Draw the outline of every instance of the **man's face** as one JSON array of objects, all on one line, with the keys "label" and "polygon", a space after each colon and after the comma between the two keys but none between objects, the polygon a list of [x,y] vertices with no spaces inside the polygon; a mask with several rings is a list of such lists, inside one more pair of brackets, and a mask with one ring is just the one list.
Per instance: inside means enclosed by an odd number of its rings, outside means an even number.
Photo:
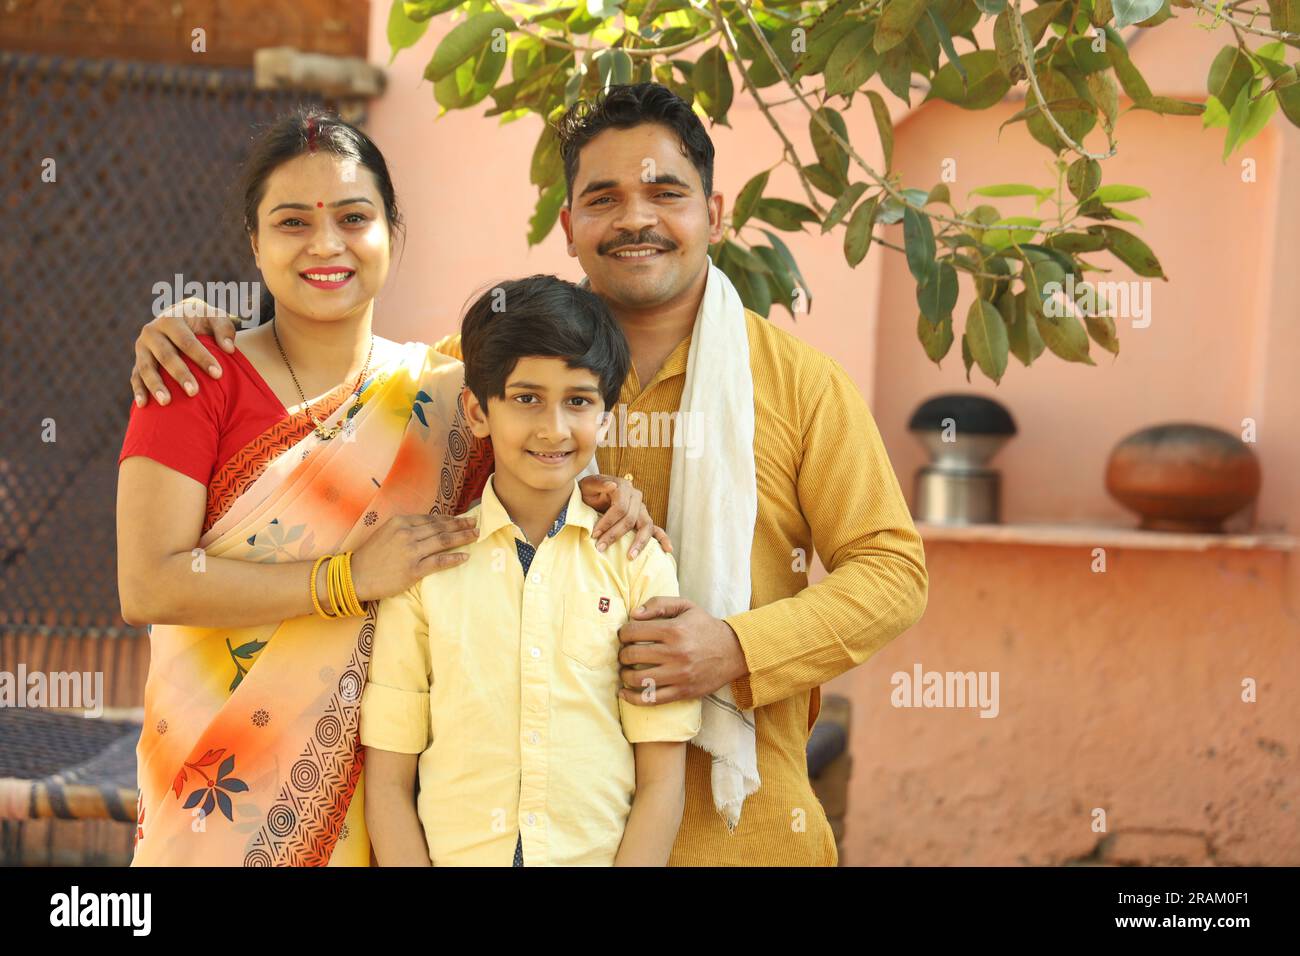
[{"label": "man's face", "polygon": [[577,257],[594,290],[614,308],[642,309],[668,305],[689,291],[707,266],[708,246],[722,237],[722,194],[705,195],[698,171],[682,150],[680,139],[670,127],[652,121],[629,129],[605,129],[580,150],[570,206],[560,209],[560,220],[566,234],[569,255]]},{"label": "man's face", "polygon": [[462,397],[471,429],[480,438],[491,437],[497,473],[510,481],[513,487],[546,492],[570,485],[590,461],[609,426],[610,417],[605,414],[598,375],[585,368],[570,368],[562,358],[530,356],[519,359],[506,381],[504,398],[490,397],[485,411],[469,388],[463,390]]}]

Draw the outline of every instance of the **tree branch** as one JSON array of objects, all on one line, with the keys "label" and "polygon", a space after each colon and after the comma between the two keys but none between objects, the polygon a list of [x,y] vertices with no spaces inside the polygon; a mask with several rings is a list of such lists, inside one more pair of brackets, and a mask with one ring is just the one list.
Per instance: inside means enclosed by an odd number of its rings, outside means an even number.
[{"label": "tree branch", "polygon": [[1064,129],[1047,105],[1047,100],[1040,87],[1033,66],[1033,54],[1025,49],[1025,30],[1020,10],[1020,0],[1015,0],[1007,8],[1011,25],[1011,33],[1017,56],[1026,71],[1029,84],[1036,98],[1039,111],[1053,129],[1056,134],[1071,151],[1082,157],[1095,160],[1107,159],[1117,153],[1117,144],[1108,128],[1106,131],[1110,149],[1104,153],[1095,153],[1088,150],[1072,138]]},{"label": "tree branch", "polygon": [[[1212,14],[1215,20],[1221,20],[1244,32],[1272,39],[1288,41],[1300,40],[1300,33],[1273,30],[1256,27],[1224,15],[1212,5],[1204,0],[1188,0],[1193,7]],[[1259,13],[1263,11],[1255,11]]]},{"label": "tree branch", "polygon": [[813,209],[822,217],[826,216],[826,211],[816,198],[793,144],[780,125],[775,119],[750,78],[741,61],[736,44],[730,32],[730,26],[721,13],[719,0],[709,0],[714,16],[717,29],[731,53],[741,74],[743,83],[767,120],[784,144],[784,150],[787,158],[795,168]]}]

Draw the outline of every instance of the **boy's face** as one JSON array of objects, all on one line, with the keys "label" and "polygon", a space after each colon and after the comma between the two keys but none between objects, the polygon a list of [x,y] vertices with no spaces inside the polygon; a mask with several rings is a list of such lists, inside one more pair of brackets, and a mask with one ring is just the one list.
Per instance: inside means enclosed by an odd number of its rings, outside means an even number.
[{"label": "boy's face", "polygon": [[491,397],[485,410],[468,387],[461,394],[470,425],[476,437],[492,439],[496,471],[535,491],[552,491],[568,486],[587,465],[610,425],[611,417],[605,413],[598,375],[585,368],[569,368],[562,357],[522,357],[507,377],[504,398]]}]

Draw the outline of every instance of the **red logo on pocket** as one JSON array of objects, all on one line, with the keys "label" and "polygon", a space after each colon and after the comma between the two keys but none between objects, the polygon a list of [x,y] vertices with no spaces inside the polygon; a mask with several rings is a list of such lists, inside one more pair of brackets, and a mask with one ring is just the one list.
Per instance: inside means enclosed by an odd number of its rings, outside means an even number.
[{"label": "red logo on pocket", "polygon": [[600,612],[604,613],[608,612],[610,604],[608,597],[601,597],[599,600],[599,608]]}]

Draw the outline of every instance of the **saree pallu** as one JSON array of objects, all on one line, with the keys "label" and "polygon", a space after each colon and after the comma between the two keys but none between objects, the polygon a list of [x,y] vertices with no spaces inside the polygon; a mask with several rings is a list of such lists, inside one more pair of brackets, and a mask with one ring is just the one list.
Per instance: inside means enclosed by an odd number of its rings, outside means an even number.
[{"label": "saree pallu", "polygon": [[[139,790],[137,838],[133,865],[369,865],[370,857],[361,786],[363,756],[358,733],[360,699],[367,675],[377,605],[371,601],[364,616],[329,621],[313,615],[260,626],[235,628],[152,626],[144,724],[137,750]],[[365,382],[356,411],[348,383],[259,436],[213,475],[195,572],[209,556],[264,563],[297,562],[357,548],[388,519],[407,513],[459,513],[480,493],[492,466],[490,446],[473,438],[458,403],[464,366],[420,343],[406,343],[399,356]],[[328,442],[318,439],[309,414],[334,409],[325,426],[346,422],[344,430]]]}]

